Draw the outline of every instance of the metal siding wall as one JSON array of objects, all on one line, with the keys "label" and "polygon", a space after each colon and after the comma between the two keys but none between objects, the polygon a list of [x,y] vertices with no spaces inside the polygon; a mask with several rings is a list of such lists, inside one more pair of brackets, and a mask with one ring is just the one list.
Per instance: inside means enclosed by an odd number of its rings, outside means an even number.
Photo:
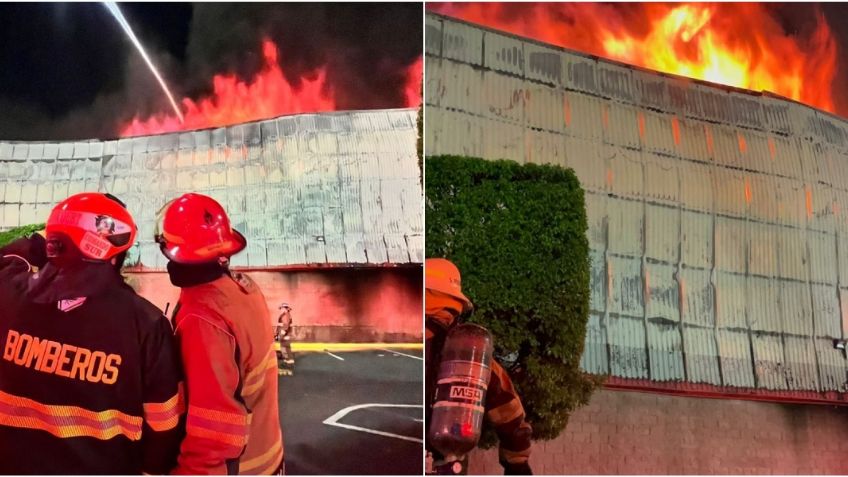
[{"label": "metal siding wall", "polygon": [[416,136],[415,113],[412,109],[302,115],[203,131],[100,142],[48,143],[7,143],[0,146],[0,174],[4,201],[0,210],[0,229],[44,221],[53,205],[70,194],[90,190],[108,191],[124,199],[139,224],[138,244],[131,249],[128,263],[161,269],[166,263],[153,240],[155,214],[166,201],[190,190],[213,196],[227,208],[235,226],[249,237],[248,249],[232,259],[235,266],[260,267],[327,263],[342,264],[421,263],[421,187],[415,147]]},{"label": "metal siding wall", "polygon": [[428,155],[453,153],[564,165],[573,168],[585,189],[591,253],[591,311],[582,366],[587,371],[618,376],[780,390],[833,390],[847,387],[845,359],[833,347],[831,339],[844,337],[848,314],[842,292],[848,293],[848,155],[848,130],[842,120],[797,104],[762,95],[750,95],[616,64],[463,24],[431,13],[427,23],[468,41],[440,56],[437,41],[428,47],[428,77],[453,72],[459,89],[475,85],[468,75],[484,79],[479,91],[483,108],[464,106],[465,96],[445,105],[448,87],[427,89],[441,93],[428,108]]}]

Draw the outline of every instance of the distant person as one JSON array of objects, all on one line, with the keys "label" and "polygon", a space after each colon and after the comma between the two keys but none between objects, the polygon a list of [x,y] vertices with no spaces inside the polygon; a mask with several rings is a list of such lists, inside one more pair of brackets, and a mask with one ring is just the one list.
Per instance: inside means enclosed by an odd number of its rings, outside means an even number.
[{"label": "distant person", "polygon": [[[425,395],[431,399],[435,396],[442,349],[449,331],[458,321],[458,317],[473,310],[472,302],[462,293],[460,270],[451,262],[442,258],[433,258],[425,260]],[[499,437],[499,459],[507,475],[528,475],[532,473],[529,463],[532,429],[525,419],[525,414],[520,398],[516,393],[509,377],[503,367],[493,360],[491,364],[491,375],[485,399],[485,415]],[[426,447],[432,456],[432,465],[436,473],[455,473],[454,467],[433,449],[428,441]],[[433,403],[428,401],[426,423],[430,423]],[[467,473],[467,455],[461,464],[461,473]]]},{"label": "distant person", "polygon": [[248,474],[269,475],[283,472],[283,444],[278,411],[276,358],[269,314],[265,298],[255,283],[248,276],[229,270],[229,258],[246,248],[246,239],[231,227],[229,218],[221,205],[210,197],[190,192],[168,203],[159,214],[156,239],[168,261],[167,269],[172,283],[182,289],[174,315],[175,329],[186,373],[188,412],[186,437],[182,444],[174,474]]},{"label": "distant person", "polygon": [[294,356],[291,349],[291,333],[293,321],[291,316],[292,308],[288,303],[283,303],[277,308],[281,311],[274,323],[274,336],[278,346],[278,374],[283,375],[289,375],[293,374],[294,360]]},{"label": "distant person", "polygon": [[171,325],[159,310],[125,285],[119,272],[129,248],[133,245],[137,229],[132,217],[119,200],[107,194],[84,193],[71,196],[55,206],[48,219],[45,233],[22,239],[0,249],[0,339],[3,348],[0,363],[0,474],[164,474],[174,467],[183,431],[180,418],[183,407],[180,390],[181,371]]}]

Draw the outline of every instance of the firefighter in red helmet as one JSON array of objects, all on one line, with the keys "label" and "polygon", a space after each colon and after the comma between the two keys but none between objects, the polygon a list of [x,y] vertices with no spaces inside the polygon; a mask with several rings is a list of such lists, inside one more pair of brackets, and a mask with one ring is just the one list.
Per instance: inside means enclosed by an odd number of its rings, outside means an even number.
[{"label": "firefighter in red helmet", "polygon": [[[472,311],[472,302],[462,291],[460,271],[451,261],[441,258],[430,258],[425,261],[425,395],[430,399],[436,396],[437,380],[443,350],[449,331],[457,324],[460,317]],[[485,417],[495,430],[500,442],[499,459],[507,475],[526,475],[532,473],[529,463],[532,429],[526,421],[523,406],[506,371],[493,359],[490,378],[485,397]],[[427,442],[429,473],[467,473],[466,463],[461,461],[459,466],[448,462]],[[428,402],[426,420],[428,427],[431,422],[433,402]]]},{"label": "firefighter in red helmet", "polygon": [[188,193],[166,204],[159,213],[156,237],[162,252],[169,260],[167,268],[172,283],[182,290],[174,313],[175,330],[183,359],[186,378],[186,397],[188,405],[186,437],[182,444],[175,474],[274,474],[282,471],[283,445],[278,413],[276,359],[267,303],[261,291],[248,276],[229,270],[229,258],[246,247],[246,239],[232,227],[224,208],[212,198],[194,193]]},{"label": "firefighter in red helmet", "polygon": [[181,369],[170,324],[160,311],[125,284],[119,272],[128,249],[133,245],[137,230],[132,217],[121,202],[108,194],[84,193],[71,196],[54,207],[47,221],[45,236],[38,234],[20,240],[0,250],[0,347],[0,474],[116,474],[165,473],[174,467],[182,433]]}]

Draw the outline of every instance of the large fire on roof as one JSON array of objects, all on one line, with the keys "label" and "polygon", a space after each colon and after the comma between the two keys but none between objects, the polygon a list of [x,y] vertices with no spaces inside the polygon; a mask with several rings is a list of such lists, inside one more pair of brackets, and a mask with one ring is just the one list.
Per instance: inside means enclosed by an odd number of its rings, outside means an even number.
[{"label": "large fire on roof", "polygon": [[[837,112],[831,88],[837,69],[837,46],[832,33],[822,14],[817,11],[814,22],[798,32],[788,33],[766,5],[753,3],[685,4],[634,3],[630,4],[568,3],[527,4],[429,3],[427,9],[453,17],[544,42],[659,71],[756,91],[768,91],[831,112]],[[848,111],[840,111],[844,117]]]},{"label": "large fire on roof", "polygon": [[[184,122],[171,112],[162,112],[147,118],[136,117],[120,129],[122,137],[150,135],[178,131],[202,129],[258,120],[289,114],[334,111],[338,109],[332,91],[326,83],[326,71],[320,68],[310,77],[302,77],[299,86],[292,85],[286,78],[278,62],[278,48],[271,40],[263,40],[264,66],[251,81],[241,81],[233,74],[215,74],[212,80],[213,92],[209,96],[198,99],[184,98],[179,102],[184,116]],[[420,90],[422,71],[422,59],[420,58],[408,68],[403,97],[406,103],[396,107],[417,107],[421,102]]]}]

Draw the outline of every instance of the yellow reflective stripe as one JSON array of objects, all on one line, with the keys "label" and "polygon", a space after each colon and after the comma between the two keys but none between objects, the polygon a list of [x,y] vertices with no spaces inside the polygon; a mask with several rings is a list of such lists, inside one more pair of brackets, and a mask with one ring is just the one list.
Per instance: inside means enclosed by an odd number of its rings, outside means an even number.
[{"label": "yellow reflective stripe", "polygon": [[129,415],[116,410],[94,411],[75,406],[47,405],[34,400],[10,394],[0,391],[0,425],[22,428],[41,430],[62,438],[87,436],[103,440],[107,440],[122,434],[132,440],[140,440],[142,431],[142,417]]},{"label": "yellow reflective stripe", "polygon": [[276,354],[272,348],[268,355],[259,366],[250,372],[245,380],[245,384],[242,390],[242,396],[249,396],[256,392],[266,383],[267,371],[277,369],[277,363]]},{"label": "yellow reflective stripe", "polygon": [[247,414],[228,412],[191,405],[189,405],[188,414],[209,420],[229,424],[245,426],[249,425],[252,419],[252,414]]},{"label": "yellow reflective stripe", "polygon": [[263,474],[263,471],[255,472],[256,468],[265,468],[271,464],[278,465],[279,461],[282,456],[282,440],[278,439],[267,451],[260,455],[245,461],[240,462],[240,474]]},{"label": "yellow reflective stripe", "polygon": [[161,432],[173,429],[178,425],[180,416],[185,411],[183,388],[183,384],[179,383],[177,392],[173,397],[162,403],[143,403],[144,419],[154,431]]},{"label": "yellow reflective stripe", "polygon": [[181,381],[178,385],[178,389],[176,394],[166,401],[161,403],[144,403],[144,408],[145,412],[155,413],[168,412],[172,411],[174,408],[181,407],[184,402],[184,391],[183,384]]},{"label": "yellow reflective stripe", "polygon": [[225,432],[215,431],[189,424],[186,427],[187,434],[193,436],[217,441],[236,447],[244,447],[247,442],[247,435],[245,434],[239,435]]}]

